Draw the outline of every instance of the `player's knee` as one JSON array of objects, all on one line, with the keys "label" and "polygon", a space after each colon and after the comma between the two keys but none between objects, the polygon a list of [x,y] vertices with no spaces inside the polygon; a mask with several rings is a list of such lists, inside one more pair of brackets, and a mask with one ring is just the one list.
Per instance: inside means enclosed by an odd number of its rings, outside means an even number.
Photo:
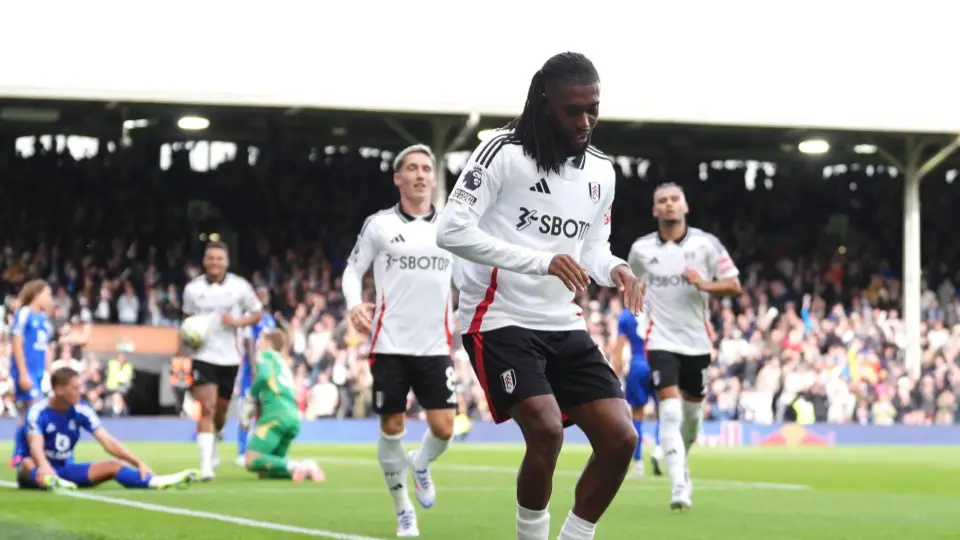
[{"label": "player's knee", "polygon": [[661,402],[659,412],[661,423],[665,425],[681,425],[683,418],[682,406],[679,399],[668,399]]},{"label": "player's knee", "polygon": [[380,422],[381,430],[384,434],[394,436],[403,433],[405,428],[405,419],[403,413],[399,414],[393,414],[381,415]]},{"label": "player's knee", "polygon": [[562,445],[564,436],[562,422],[543,424],[532,430],[529,434],[527,442],[529,448],[531,439],[534,441],[534,448],[539,449],[543,455],[558,456]]},{"label": "player's knee", "polygon": [[638,443],[639,435],[635,429],[631,426],[622,426],[617,432],[612,434],[608,443],[604,451],[610,458],[626,461],[632,459],[634,453]]},{"label": "player's knee", "polygon": [[660,401],[667,399],[680,398],[680,392],[678,386],[672,386],[663,388],[658,391],[658,397]]},{"label": "player's knee", "polygon": [[255,460],[261,456],[256,453],[248,451],[244,457],[245,468],[248,470],[252,470],[253,466]]}]

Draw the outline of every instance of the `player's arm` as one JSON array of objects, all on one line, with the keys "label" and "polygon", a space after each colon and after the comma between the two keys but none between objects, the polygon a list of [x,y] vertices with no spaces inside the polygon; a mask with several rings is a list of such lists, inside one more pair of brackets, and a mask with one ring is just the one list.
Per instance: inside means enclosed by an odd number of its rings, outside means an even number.
[{"label": "player's arm", "polygon": [[39,418],[39,414],[42,409],[38,404],[29,409],[25,424],[27,432],[26,435],[30,455],[41,474],[54,474],[53,469],[48,460],[45,453],[45,442],[43,433],[40,426]]},{"label": "player's arm", "polygon": [[148,469],[145,463],[137,457],[117,439],[110,434],[106,429],[101,426],[99,417],[91,408],[85,405],[80,405],[76,408],[80,413],[80,421],[81,427],[90,433],[106,452],[120,460],[125,462],[133,466],[142,471]]},{"label": "player's arm", "polygon": [[93,431],[92,435],[107,453],[139,469],[147,465],[137,457],[117,439],[110,434],[105,428],[100,427]]},{"label": "player's arm", "polygon": [[240,303],[242,312],[246,314],[237,318],[231,317],[225,317],[225,323],[235,327],[248,327],[257,324],[262,319],[263,313],[262,314],[263,306],[256,293],[252,285],[243,278],[241,283],[242,290]]},{"label": "player's arm", "polygon": [[478,147],[462,172],[438,220],[437,235],[437,245],[457,256],[475,263],[524,274],[537,275],[547,275],[554,254],[521,246],[493,236],[481,230],[479,224],[486,211],[497,201],[504,179],[502,170],[505,164],[504,152],[496,152],[494,145],[503,144],[502,138],[493,137]]},{"label": "player's arm", "polygon": [[363,277],[368,270],[379,251],[378,243],[376,237],[378,232],[377,225],[374,221],[375,214],[366,219],[358,235],[356,243],[349,257],[341,279],[341,286],[347,310],[350,311],[363,303],[362,294]]},{"label": "player's arm", "polygon": [[[24,333],[29,315],[29,311],[21,308],[17,314],[12,331],[12,345],[14,361],[19,373],[20,381],[29,380],[30,376],[27,367],[24,346]],[[38,384],[41,382],[37,381],[33,384]]]},{"label": "player's arm", "polygon": [[[191,316],[195,315],[200,312],[197,303],[195,288],[189,283],[184,289],[182,297],[181,316],[181,321]],[[190,356],[189,352],[195,350],[188,346],[183,341],[181,335],[179,349],[176,356]]]},{"label": "player's arm", "polygon": [[742,293],[742,288],[739,279],[739,270],[723,245],[715,236],[709,235],[711,243],[708,254],[708,264],[713,280],[700,280],[694,284],[700,291],[706,292],[713,296],[736,296]]},{"label": "player's arm", "polygon": [[617,338],[613,348],[611,361],[614,369],[618,376],[623,376],[623,353],[628,341],[625,335],[621,333]]},{"label": "player's arm", "polygon": [[606,287],[614,287],[613,270],[619,266],[627,266],[627,262],[613,255],[610,248],[609,239],[611,231],[611,215],[614,198],[614,189],[612,182],[600,205],[605,210],[597,215],[586,234],[584,240],[580,262],[586,269],[589,275],[600,285]]}]

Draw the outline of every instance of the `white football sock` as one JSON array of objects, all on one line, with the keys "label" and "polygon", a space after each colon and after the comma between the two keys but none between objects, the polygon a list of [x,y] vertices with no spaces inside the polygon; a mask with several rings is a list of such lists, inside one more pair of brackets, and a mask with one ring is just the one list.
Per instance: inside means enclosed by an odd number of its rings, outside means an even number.
[{"label": "white football sock", "polygon": [[389,491],[394,501],[396,512],[413,509],[407,488],[408,468],[406,453],[403,444],[404,432],[397,435],[389,435],[381,432],[377,448],[378,459]]},{"label": "white football sock", "polygon": [[592,540],[595,534],[596,524],[587,522],[570,511],[562,527],[558,540]]},{"label": "white football sock", "polygon": [[688,455],[692,446],[696,441],[699,435],[703,417],[703,407],[701,403],[682,401],[683,417],[681,432],[684,442],[686,455]]},{"label": "white football sock", "polygon": [[670,477],[674,486],[685,485],[686,456],[684,442],[681,433],[681,425],[683,421],[683,412],[680,398],[668,398],[660,402],[660,436],[665,455],[665,459]]},{"label": "white football sock", "polygon": [[201,463],[201,469],[205,471],[206,470],[212,469],[213,461],[215,438],[214,433],[207,433],[198,433],[196,439],[200,453]]},{"label": "white football sock", "polygon": [[424,469],[446,451],[451,441],[438,438],[433,434],[431,430],[427,429],[422,440],[422,445],[420,449],[415,455],[414,467],[417,469]]},{"label": "white football sock", "polygon": [[518,505],[516,521],[517,525],[517,540],[548,540],[549,536],[550,522],[549,507],[542,510],[530,510]]}]

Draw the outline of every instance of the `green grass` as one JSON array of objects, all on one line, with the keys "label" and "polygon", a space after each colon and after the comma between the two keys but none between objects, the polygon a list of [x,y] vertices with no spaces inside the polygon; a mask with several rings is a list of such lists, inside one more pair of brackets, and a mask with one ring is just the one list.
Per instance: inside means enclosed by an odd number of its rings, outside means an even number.
[{"label": "green grass", "polygon": [[[960,528],[960,455],[955,448],[757,448],[694,449],[695,509],[684,514],[668,510],[669,487],[665,478],[630,478],[598,528],[597,539],[741,540],[906,539],[956,539]],[[392,505],[376,463],[374,446],[300,445],[294,450],[295,456],[316,458],[328,473],[325,485],[296,485],[283,481],[260,481],[233,464],[233,446],[222,447],[224,462],[214,483],[197,485],[183,492],[154,492],[126,490],[112,483],[82,493],[123,501],[133,501],[343,534],[392,539],[395,529]],[[191,516],[170,514],[117,505],[111,502],[0,487],[0,538],[21,540],[246,539],[308,538],[306,532],[285,532]],[[522,451],[518,446],[454,445],[433,470],[439,493],[436,507],[419,511],[421,538],[493,540],[514,538],[515,473]],[[589,450],[581,446],[569,446],[562,454],[552,503],[553,539],[573,501],[573,485]],[[196,466],[196,448],[189,444],[133,444],[132,449],[148,460],[158,474]],[[95,459],[102,456],[91,443],[85,443],[79,459]],[[10,451],[7,444],[0,445],[0,454]]]}]

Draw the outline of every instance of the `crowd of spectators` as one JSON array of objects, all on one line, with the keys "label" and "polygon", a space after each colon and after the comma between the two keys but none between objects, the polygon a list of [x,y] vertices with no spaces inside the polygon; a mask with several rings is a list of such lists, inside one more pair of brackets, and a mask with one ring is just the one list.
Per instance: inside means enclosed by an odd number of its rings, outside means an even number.
[{"label": "crowd of spectators", "polygon": [[[396,196],[380,158],[339,151],[318,160],[280,152],[251,166],[244,156],[206,172],[193,171],[182,156],[174,156],[172,168],[163,172],[141,149],[129,149],[77,161],[67,154],[40,150],[28,159],[14,154],[0,160],[4,181],[0,183],[0,290],[4,306],[0,320],[0,396],[9,392],[9,328],[18,287],[33,276],[48,279],[55,292],[56,357],[82,362],[87,399],[105,414],[125,414],[132,369],[124,368],[123,351],[99,358],[83,349],[92,323],[176,326],[184,284],[197,274],[202,235],[216,231],[231,244],[233,269],[246,276],[270,301],[270,308],[289,335],[300,408],[305,418],[370,416],[372,378],[366,361],[370,340],[347,325],[338,277],[365,215],[393,204]],[[686,187],[693,224],[720,236],[739,265],[745,294],[736,299],[713,300],[710,321],[717,342],[705,407],[708,418],[768,423],[785,420],[797,422],[947,424],[957,422],[960,379],[960,302],[957,295],[957,247],[949,243],[955,213],[939,212],[957,202],[950,186],[933,178],[924,189],[923,365],[918,377],[904,369],[900,270],[900,179],[852,172],[825,180],[809,170],[784,171],[769,188],[745,189],[742,171],[714,171],[706,182],[698,179],[698,164],[679,161],[651,167],[644,178],[621,171],[614,214],[613,250],[623,256],[634,238],[654,229],[648,212],[653,186],[667,179]],[[579,298],[590,334],[611,355],[621,303],[608,290],[591,289]],[[478,421],[490,420],[482,393],[455,332],[455,353],[460,411]],[[0,413],[12,414],[11,402],[5,398]],[[419,412],[411,397],[411,415]]]}]

